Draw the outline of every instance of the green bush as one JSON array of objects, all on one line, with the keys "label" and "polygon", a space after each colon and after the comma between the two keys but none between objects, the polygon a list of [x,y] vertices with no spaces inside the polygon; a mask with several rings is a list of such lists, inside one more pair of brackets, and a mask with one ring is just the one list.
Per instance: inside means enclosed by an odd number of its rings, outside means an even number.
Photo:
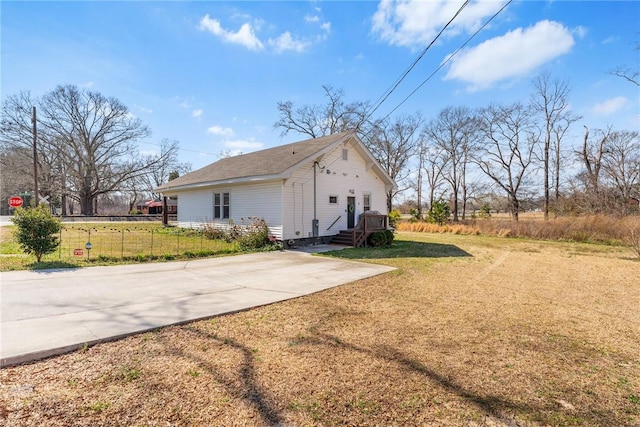
[{"label": "green bush", "polygon": [[428,213],[427,218],[428,222],[436,224],[443,225],[448,221],[450,214],[450,208],[448,203],[442,199],[438,201],[434,201]]},{"label": "green bush", "polygon": [[377,231],[373,233],[369,236],[369,245],[373,247],[390,246],[394,239],[394,233],[390,230],[386,230],[382,231]]},{"label": "green bush", "polygon": [[491,210],[489,205],[488,204],[484,204],[479,211],[478,215],[480,218],[487,219],[491,217]]},{"label": "green bush", "polygon": [[401,213],[398,209],[394,209],[388,214],[389,220],[389,224],[391,227],[395,227],[398,222],[400,221],[401,217]]},{"label": "green bush", "polygon": [[409,213],[411,214],[410,222],[415,222],[424,220],[423,219],[423,215],[421,209],[417,208],[411,208]]},{"label": "green bush", "polygon": [[61,221],[51,215],[49,207],[45,205],[41,205],[37,207],[24,209],[22,208],[17,208],[11,220],[16,226],[14,233],[16,240],[24,252],[35,255],[38,263],[40,262],[43,255],[54,252],[58,247],[60,243],[57,235],[62,228]]}]

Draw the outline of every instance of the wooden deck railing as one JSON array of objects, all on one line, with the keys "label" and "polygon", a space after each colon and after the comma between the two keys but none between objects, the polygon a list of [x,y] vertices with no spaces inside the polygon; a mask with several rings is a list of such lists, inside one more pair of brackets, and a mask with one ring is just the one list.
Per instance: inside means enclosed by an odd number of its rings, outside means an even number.
[{"label": "wooden deck railing", "polygon": [[366,244],[367,239],[373,232],[377,231],[386,230],[388,227],[388,216],[375,214],[362,214],[357,225],[352,231],[352,241],[354,247],[360,247]]}]

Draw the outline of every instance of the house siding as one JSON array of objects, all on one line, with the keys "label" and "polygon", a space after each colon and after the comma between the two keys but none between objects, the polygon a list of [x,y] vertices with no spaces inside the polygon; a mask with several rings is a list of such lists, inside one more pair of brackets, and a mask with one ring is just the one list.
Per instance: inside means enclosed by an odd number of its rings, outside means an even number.
[{"label": "house siding", "polygon": [[[281,207],[282,191],[282,180],[272,182],[234,186],[219,186],[193,191],[183,191],[179,195],[178,227],[199,228],[205,224],[212,224],[221,228],[228,229],[233,224],[246,224],[250,222],[249,217],[256,217],[264,219],[272,235],[282,240],[282,211]],[[213,219],[213,193],[230,192],[230,219]]]},{"label": "house siding", "polygon": [[178,197],[179,209],[177,218],[179,227],[192,228],[197,228],[202,224],[211,223],[213,219],[213,189],[197,189],[199,190],[181,192]]},{"label": "house siding", "polygon": [[[350,144],[345,145],[341,144],[318,161],[316,181],[316,210],[319,223],[319,236],[332,236],[347,228],[347,196],[355,197],[355,222],[363,211],[364,193],[371,195],[371,210],[387,213],[385,183],[371,169],[367,171],[367,163]],[[283,186],[284,234],[283,239],[295,239],[311,237],[313,232],[312,225],[314,214],[314,194],[313,161],[296,170]],[[348,160],[343,160],[343,148],[348,148]],[[333,204],[329,202],[329,196],[337,196],[337,203]]]}]

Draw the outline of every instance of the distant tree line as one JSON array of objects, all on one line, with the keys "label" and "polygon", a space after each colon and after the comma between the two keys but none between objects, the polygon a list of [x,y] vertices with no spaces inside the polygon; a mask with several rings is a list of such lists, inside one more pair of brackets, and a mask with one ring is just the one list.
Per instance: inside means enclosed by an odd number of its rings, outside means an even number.
[{"label": "distant tree line", "polygon": [[[387,194],[387,206],[390,211],[397,194],[411,189],[417,200],[413,203],[418,218],[430,212],[442,200],[449,201],[453,221],[467,218],[470,204],[507,210],[514,220],[525,209],[539,208],[547,219],[549,214],[584,213],[621,213],[637,212],[640,195],[640,140],[638,131],[606,129],[585,129],[582,143],[579,148],[567,141],[568,130],[580,119],[569,108],[569,82],[554,79],[548,74],[541,74],[532,81],[532,92],[528,101],[504,105],[494,104],[476,109],[460,106],[446,107],[434,117],[427,120],[419,113],[379,119],[369,117],[370,102],[346,102],[343,90],[322,86],[328,102],[324,105],[306,105],[298,107],[289,101],[278,103],[280,118],[273,126],[284,135],[292,132],[313,137],[354,129],[376,158],[399,186]],[[425,205],[429,212],[421,212]]]}]

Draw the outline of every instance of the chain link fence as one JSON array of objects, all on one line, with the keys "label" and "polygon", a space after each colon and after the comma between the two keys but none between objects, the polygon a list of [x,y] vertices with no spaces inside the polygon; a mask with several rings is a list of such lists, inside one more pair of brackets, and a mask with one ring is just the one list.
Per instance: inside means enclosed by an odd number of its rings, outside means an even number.
[{"label": "chain link fence", "polygon": [[102,258],[119,259],[149,257],[166,257],[205,253],[209,254],[234,252],[237,245],[220,239],[210,239],[197,230],[143,226],[139,227],[135,226],[117,227],[107,225],[103,226],[87,226],[75,225],[71,227],[66,226],[59,232],[60,245],[57,251],[45,257],[49,260],[65,260],[82,257],[88,259]]}]

